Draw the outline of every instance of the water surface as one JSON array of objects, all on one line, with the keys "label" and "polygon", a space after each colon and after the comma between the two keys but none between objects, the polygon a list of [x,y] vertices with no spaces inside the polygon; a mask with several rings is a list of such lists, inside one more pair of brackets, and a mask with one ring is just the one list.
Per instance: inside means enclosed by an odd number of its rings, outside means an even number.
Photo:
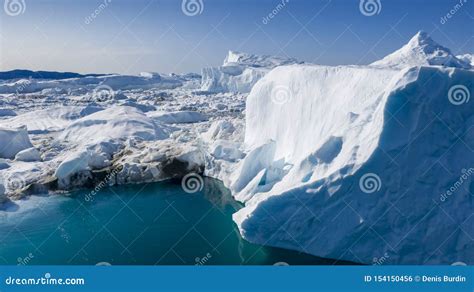
[{"label": "water surface", "polygon": [[233,200],[228,190],[217,180],[205,179],[202,191],[192,194],[185,193],[178,182],[167,182],[106,188],[91,196],[90,191],[79,191],[66,195],[34,196],[26,201],[16,204],[10,203],[0,211],[0,264],[73,264],[94,265],[98,264],[125,265],[233,265],[247,264],[270,265],[283,262],[290,264],[333,264],[334,260],[328,260],[293,251],[252,244],[242,239],[231,217],[242,206]]}]

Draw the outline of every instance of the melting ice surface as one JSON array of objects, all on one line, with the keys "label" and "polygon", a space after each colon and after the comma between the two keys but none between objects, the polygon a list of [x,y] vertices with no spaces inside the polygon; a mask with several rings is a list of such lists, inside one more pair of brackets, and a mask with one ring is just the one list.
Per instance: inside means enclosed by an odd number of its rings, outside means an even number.
[{"label": "melting ice surface", "polygon": [[248,264],[273,264],[283,262],[291,264],[333,264],[334,260],[328,260],[292,251],[251,244],[241,238],[236,225],[232,220],[231,215],[242,206],[231,198],[229,191],[217,180],[205,179],[203,191],[193,194],[185,193],[177,183],[170,182],[114,187],[102,190],[96,196],[88,196],[89,191],[79,191],[66,196],[54,195],[46,197],[33,196],[27,201],[20,202],[16,205],[6,205],[0,212],[0,264],[75,264],[92,265],[108,263],[114,265],[128,264],[163,265],[172,264],[183,265]]}]

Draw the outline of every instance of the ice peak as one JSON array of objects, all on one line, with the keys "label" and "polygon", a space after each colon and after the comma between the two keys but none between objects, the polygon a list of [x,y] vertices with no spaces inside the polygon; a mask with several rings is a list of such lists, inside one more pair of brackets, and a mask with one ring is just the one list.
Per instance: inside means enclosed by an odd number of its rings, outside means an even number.
[{"label": "ice peak", "polygon": [[415,34],[405,46],[412,47],[410,48],[417,47],[440,47],[448,51],[450,50],[446,48],[444,48],[433,40],[427,33],[423,31],[420,31]]},{"label": "ice peak", "polygon": [[423,31],[420,31],[416,33],[408,43],[409,44],[413,46],[420,46],[424,44],[436,44],[428,34],[429,33],[427,33]]},{"label": "ice peak", "polygon": [[238,64],[240,60],[250,56],[251,55],[235,51],[229,50],[227,55],[224,61],[223,65],[225,66],[229,64],[233,64],[237,63]]},{"label": "ice peak", "polygon": [[398,50],[382,59],[371,64],[375,66],[386,67],[400,68],[416,66],[438,66],[464,68],[470,68],[470,64],[456,58],[449,49],[437,43],[424,31],[420,31],[412,37],[408,43]]}]

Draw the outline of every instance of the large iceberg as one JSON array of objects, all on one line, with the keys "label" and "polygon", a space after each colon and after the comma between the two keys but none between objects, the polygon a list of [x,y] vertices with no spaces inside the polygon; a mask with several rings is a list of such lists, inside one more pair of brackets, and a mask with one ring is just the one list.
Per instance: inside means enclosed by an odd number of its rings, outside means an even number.
[{"label": "large iceberg", "polygon": [[182,177],[192,172],[205,174],[222,180],[245,206],[233,216],[245,239],[256,243],[293,249],[320,256],[364,263],[372,263],[413,264],[450,264],[454,262],[473,263],[473,182],[474,118],[470,96],[473,91],[472,55],[456,56],[420,32],[404,47],[383,59],[366,66],[339,66],[335,67],[301,64],[293,59],[230,52],[221,67],[203,69],[202,84],[197,74],[164,76],[156,73],[143,73],[139,76],[106,75],[54,80],[14,78],[0,82],[0,201],[47,190],[95,187],[108,177],[107,184],[142,183]]},{"label": "large iceberg", "polygon": [[269,56],[260,56],[230,51],[229,52],[221,67],[202,68],[202,83],[201,90],[208,92],[239,92],[248,93],[256,82],[268,73],[272,69],[279,66],[298,63],[298,61],[292,58],[288,58]]},{"label": "large iceberg", "polygon": [[449,49],[440,45],[431,39],[426,32],[419,31],[405,46],[382,59],[371,64],[374,66],[398,68],[403,68],[413,66],[429,65],[462,68],[469,69],[471,66],[470,62],[466,62],[466,60],[457,58]]},{"label": "large iceberg", "polygon": [[469,98],[474,89],[474,71],[454,57],[446,56],[445,63],[429,54],[421,60],[419,52],[426,51],[426,43],[435,48],[442,48],[423,33],[418,33],[405,48],[410,48],[402,57],[410,63],[394,66],[393,55],[369,66],[347,66],[333,67],[310,65],[292,65],[275,68],[255,85],[247,99],[245,141],[247,156],[238,164],[228,184],[237,199],[246,203],[234,216],[244,238],[255,243],[298,250],[319,256],[370,264],[383,257],[386,264],[450,264],[457,261],[474,264],[474,225],[471,177],[474,173],[474,112]]}]

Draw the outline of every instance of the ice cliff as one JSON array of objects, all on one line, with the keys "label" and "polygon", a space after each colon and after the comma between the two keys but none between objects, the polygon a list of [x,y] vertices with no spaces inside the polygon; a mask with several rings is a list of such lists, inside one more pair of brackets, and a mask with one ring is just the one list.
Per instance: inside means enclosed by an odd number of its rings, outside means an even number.
[{"label": "ice cliff", "polygon": [[348,66],[332,67],[309,65],[292,65],[275,68],[255,85],[247,99],[245,140],[246,156],[238,165],[227,183],[237,199],[246,203],[244,208],[233,215],[244,238],[255,243],[298,250],[319,256],[372,264],[382,257],[387,264],[450,264],[458,261],[473,264],[474,252],[473,182],[471,176],[474,172],[474,111],[469,98],[474,89],[474,71],[424,34],[419,32],[404,48],[369,66]]}]

